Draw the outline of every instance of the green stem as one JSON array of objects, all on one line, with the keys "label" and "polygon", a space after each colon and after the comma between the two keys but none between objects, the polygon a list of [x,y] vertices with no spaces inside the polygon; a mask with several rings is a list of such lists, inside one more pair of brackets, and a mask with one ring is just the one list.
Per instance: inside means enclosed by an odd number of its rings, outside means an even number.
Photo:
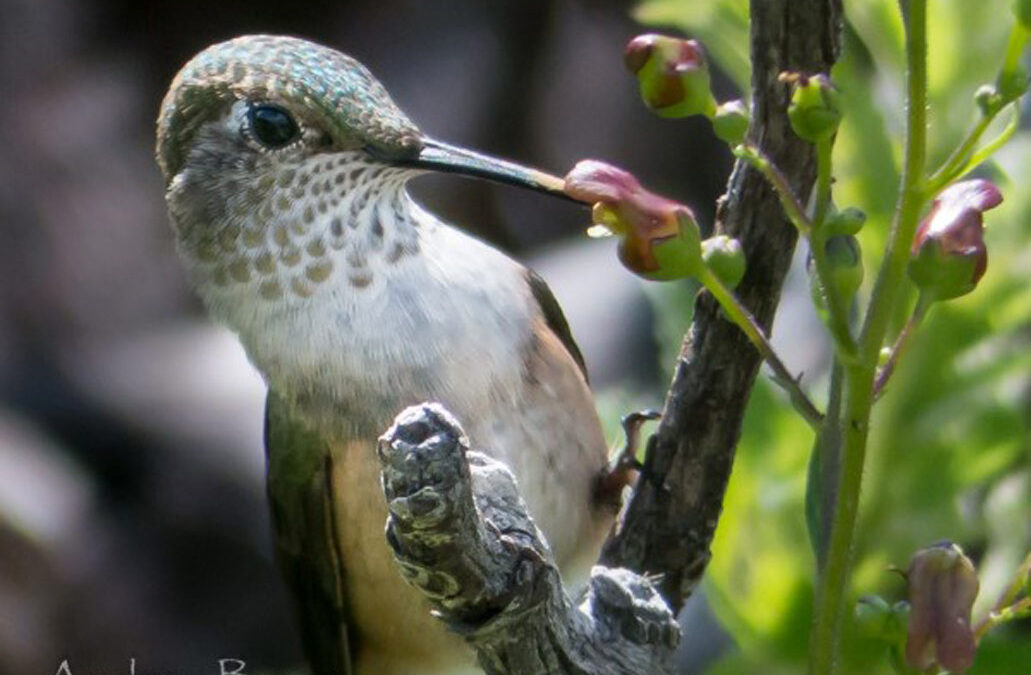
[{"label": "green stem", "polygon": [[1019,111],[1019,101],[1015,101],[1005,108],[1012,108],[1010,123],[993,139],[979,150],[976,145],[989,125],[995,118],[997,114],[982,117],[963,142],[940,169],[935,172],[927,181],[925,191],[927,195],[933,196],[946,186],[962,177],[982,163],[1011,138],[1019,127],[1020,116]]},{"label": "green stem", "polygon": [[834,340],[842,361],[847,362],[854,360],[856,356],[856,344],[851,332],[845,300],[829,283],[832,273],[826,254],[825,244],[826,240],[823,225],[830,207],[832,174],[832,141],[828,139],[817,143],[817,176],[815,210],[812,220],[813,225],[809,238],[809,242],[815,270],[820,284],[824,291],[825,303],[827,307],[828,328]]},{"label": "green stem", "polygon": [[795,226],[801,236],[808,238],[813,229],[813,225],[806,213],[804,208],[794,193],[786,177],[758,147],[750,144],[743,144],[734,150],[735,156],[746,161],[763,175],[773,188],[780,200],[786,214],[789,219]]},{"label": "green stem", "polygon": [[829,208],[831,197],[832,169],[832,154],[833,142],[829,138],[816,143],[817,155],[817,166],[816,203],[813,221],[816,228],[820,227],[825,219]]},{"label": "green stem", "polygon": [[811,675],[830,675],[836,671],[838,646],[848,584],[851,552],[858,506],[866,447],[869,409],[872,404],[872,371],[860,364],[845,366],[845,382],[844,413],[840,428],[843,438],[837,495],[825,563],[818,573],[818,584],[810,649],[810,664],[809,671]]},{"label": "green stem", "polygon": [[[994,152],[1007,142],[1019,128],[1020,118],[1020,105],[1019,100],[1014,102],[1009,106],[1012,110],[1010,121],[1004,129],[992,140],[974,153],[965,166],[961,168],[955,177],[957,179],[961,177],[989,158]],[[933,194],[929,190],[927,194]]]},{"label": "green stem", "polygon": [[961,143],[945,162],[928,180],[928,192],[933,194],[957,178],[962,168],[967,165],[981,137],[994,119],[996,114],[982,115]]},{"label": "green stem", "polygon": [[909,250],[925,200],[924,175],[926,156],[926,89],[927,81],[926,58],[926,0],[909,0],[906,47],[908,67],[907,89],[908,109],[904,172],[896,214],[887,243],[883,261],[860,337],[861,356],[867,366],[874,365],[891,317],[902,291]]},{"label": "green stem", "polygon": [[1016,22],[1010,34],[1001,72],[1003,76],[1016,71],[1019,67],[1019,62],[1029,38],[1029,32],[1018,22]]},{"label": "green stem", "polygon": [[849,575],[874,390],[874,380],[880,348],[884,341],[889,321],[902,291],[909,246],[918,223],[925,196],[923,185],[926,156],[926,93],[927,87],[926,0],[909,0],[906,16],[907,96],[908,101],[906,142],[904,171],[898,206],[881,268],[859,342],[859,360],[846,366],[844,410],[841,422],[842,444],[842,462],[837,504],[833,518],[826,565],[818,576],[813,629],[810,645],[810,675],[832,675],[835,671],[842,621],[845,614],[845,601],[849,588]]},{"label": "green stem", "polygon": [[831,371],[828,400],[824,423],[816,437],[809,464],[806,491],[806,515],[811,544],[816,558],[818,573],[825,566],[829,542],[831,517],[834,511],[838,489],[841,448],[841,432],[840,425],[844,375],[840,359],[834,358]]},{"label": "green stem", "polygon": [[992,628],[1008,618],[1012,618],[1012,612],[1007,616],[1007,609],[1018,611],[1031,608],[1031,597],[1024,598],[1018,601],[1020,595],[1028,584],[1028,579],[1031,574],[1031,553],[1029,553],[1018,567],[1013,579],[990,610],[974,627],[974,636],[978,641]]},{"label": "green stem", "polygon": [[772,162],[756,147],[751,145],[740,146],[735,152],[736,156],[747,161],[766,178],[778,195],[786,214],[801,235],[809,244],[819,282],[825,291],[828,314],[828,328],[835,342],[838,354],[843,362],[855,361],[857,348],[849,326],[847,309],[844,305],[844,299],[834,292],[829,282],[831,278],[831,270],[825,254],[825,241],[819,228],[829,207],[831,178],[831,141],[825,141],[817,144],[818,173],[816,219],[809,218],[786,178]]},{"label": "green stem", "polygon": [[979,641],[994,627],[1017,619],[1026,617],[1031,610],[1031,598],[1024,598],[1012,604],[1000,609],[998,612],[992,612],[987,616],[975,627],[974,632],[975,640]]},{"label": "green stem", "polygon": [[774,372],[774,379],[789,395],[793,405],[810,425],[813,429],[818,429],[823,421],[823,416],[802,390],[796,377],[792,375],[776,353],[766,336],[762,328],[751,313],[743,306],[727,286],[715,274],[704,266],[698,276],[699,280],[718,302],[728,318],[742,330]]},{"label": "green stem", "polygon": [[878,369],[875,381],[874,390],[875,400],[880,398],[888,381],[891,377],[913,332],[921,323],[932,303],[925,294],[921,294],[910,317],[893,344],[888,358],[884,365]]},{"label": "green stem", "polygon": [[849,325],[848,312],[844,299],[830,283],[832,276],[831,266],[826,255],[826,243],[825,234],[821,228],[816,228],[808,239],[814,267],[818,281],[822,289],[827,312],[827,325],[836,346],[838,355],[844,363],[855,362],[857,355],[857,347]]},{"label": "green stem", "polygon": [[[976,151],[980,139],[999,113],[1011,104],[1020,105],[1016,100],[1003,101],[999,107],[991,110],[987,114],[983,114],[961,143],[940,168],[931,175],[927,182],[926,192],[930,195],[934,195],[947,185],[961,177],[979,164],[1009,139],[1019,124],[1019,111],[1015,111],[1014,119],[999,136],[980,151]],[[1030,35],[1018,22],[1010,33],[1003,64],[997,79],[1000,83],[1011,77],[1019,68],[1019,62]]]}]

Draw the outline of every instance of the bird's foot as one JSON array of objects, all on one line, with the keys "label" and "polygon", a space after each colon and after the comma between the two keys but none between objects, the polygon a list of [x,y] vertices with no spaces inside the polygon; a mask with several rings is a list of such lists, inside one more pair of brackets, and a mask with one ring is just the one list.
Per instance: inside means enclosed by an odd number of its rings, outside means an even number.
[{"label": "bird's foot", "polygon": [[623,491],[626,487],[633,485],[642,467],[637,455],[640,443],[641,428],[646,422],[661,419],[661,412],[654,410],[644,410],[630,413],[624,416],[621,421],[625,437],[624,447],[613,458],[597,480],[595,492],[597,503],[609,506],[618,510],[621,506]]}]

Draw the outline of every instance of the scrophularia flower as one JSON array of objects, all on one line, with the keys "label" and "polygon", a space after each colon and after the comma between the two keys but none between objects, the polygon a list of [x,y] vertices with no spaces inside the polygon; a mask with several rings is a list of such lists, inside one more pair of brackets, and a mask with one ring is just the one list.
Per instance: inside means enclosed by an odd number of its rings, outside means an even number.
[{"label": "scrophularia flower", "polygon": [[634,273],[650,279],[664,280],[693,276],[702,266],[700,232],[692,211],[685,205],[645,190],[631,173],[597,160],[585,160],[578,163],[565,177],[565,192],[575,199],[594,204],[592,219],[595,225],[619,237],[618,256],[621,262]]},{"label": "scrophularia flower", "polygon": [[961,673],[972,665],[976,649],[976,644],[971,626],[971,609],[978,592],[979,584],[973,564],[955,543],[944,541],[919,551],[913,556],[906,574],[908,586],[910,607],[905,655],[908,666],[924,670],[936,664],[954,673]]},{"label": "scrophularia flower", "polygon": [[920,290],[934,300],[945,300],[965,295],[974,289],[987,269],[987,251],[984,240],[983,212],[999,205],[1004,200],[997,187],[988,180],[974,179],[953,184],[942,191],[934,201],[931,210],[917,229],[912,244],[908,273]]},{"label": "scrophularia flower", "polygon": [[625,47],[624,60],[627,67],[638,80],[640,94],[646,105],[660,116],[678,118],[701,114],[711,117],[716,107],[710,86],[710,75],[704,50],[698,41],[654,34],[646,34],[635,37]]}]

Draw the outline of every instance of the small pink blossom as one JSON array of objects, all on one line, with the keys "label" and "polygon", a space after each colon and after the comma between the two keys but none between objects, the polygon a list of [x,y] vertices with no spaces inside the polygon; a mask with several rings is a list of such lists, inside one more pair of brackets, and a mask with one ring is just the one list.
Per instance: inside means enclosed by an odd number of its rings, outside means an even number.
[{"label": "small pink blossom", "polygon": [[961,673],[972,665],[977,647],[971,626],[971,608],[978,593],[979,583],[972,563],[955,544],[946,541],[918,551],[913,557],[906,575],[908,583],[910,607],[905,655],[908,666],[924,670],[936,664],[954,673]]},{"label": "small pink blossom", "polygon": [[972,291],[987,270],[987,251],[984,239],[983,212],[999,205],[1004,200],[997,187],[988,180],[974,179],[953,184],[942,191],[934,200],[931,210],[916,231],[911,249],[910,275],[922,291],[930,292],[938,301],[960,296]]},{"label": "small pink blossom", "polygon": [[684,117],[697,114],[712,115],[716,107],[710,89],[710,78],[705,51],[698,41],[655,34],[647,34],[634,37],[624,49],[624,61],[628,69],[637,77],[642,98],[648,107],[664,117]]},{"label": "small pink blossom", "polygon": [[[645,190],[633,175],[626,171],[597,160],[585,160],[578,163],[565,177],[565,192],[574,199],[594,204],[593,217],[594,222],[620,237],[618,252],[621,262],[633,272],[652,278],[673,278],[691,275],[692,266],[697,266],[701,260],[700,237],[693,213],[686,205]],[[657,255],[658,248],[667,243],[677,242],[677,258],[671,257],[663,265],[665,255]]]}]

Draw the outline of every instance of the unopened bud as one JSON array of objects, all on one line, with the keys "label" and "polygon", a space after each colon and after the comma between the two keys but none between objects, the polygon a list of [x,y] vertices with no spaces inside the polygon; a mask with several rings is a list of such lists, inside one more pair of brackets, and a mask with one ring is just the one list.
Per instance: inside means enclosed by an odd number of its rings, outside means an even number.
[{"label": "unopened bud", "polygon": [[986,84],[979,87],[975,94],[975,102],[982,116],[987,117],[996,114],[1002,106],[1002,99],[995,86]]},{"label": "unopened bud", "polygon": [[837,211],[829,215],[826,220],[824,226],[827,236],[844,235],[855,235],[860,231],[866,220],[866,214],[861,209],[854,207],[848,207],[840,211]]},{"label": "unopened bud", "polygon": [[930,212],[917,229],[912,245],[908,271],[911,278],[923,294],[931,301],[945,300],[965,295],[974,289],[987,269],[987,251],[984,240],[983,212],[1002,203],[1002,195],[994,184],[986,180],[978,179],[957,183],[943,190],[934,201]]},{"label": "unopened bud", "polygon": [[653,34],[637,36],[627,44],[624,54],[625,64],[638,80],[640,94],[646,105],[660,116],[672,118],[679,118],[700,114],[712,117],[716,106],[710,87],[710,76],[706,57],[703,48],[697,41]]},{"label": "unopened bud", "polygon": [[565,192],[575,199],[594,204],[591,216],[596,228],[602,226],[620,239],[617,251],[620,261],[635,274],[654,280],[666,280],[695,276],[703,268],[700,233],[693,213],[687,206],[655,194],[643,188],[633,175],[619,168],[594,160],[580,161],[565,177]]},{"label": "unopened bud", "polygon": [[814,302],[819,310],[825,311],[829,304],[827,294],[834,293],[847,306],[861,285],[864,275],[861,250],[858,240],[853,235],[835,235],[827,238],[824,243],[824,252],[830,277],[826,280],[828,288],[824,288],[810,257],[810,289]]},{"label": "unopened bud", "polygon": [[977,596],[979,585],[974,566],[958,546],[950,542],[943,542],[916,552],[906,574],[908,584],[910,609],[907,631],[906,662],[911,667],[924,670],[936,665],[955,673],[961,673],[972,665],[976,649],[976,644],[970,622],[972,606]]},{"label": "unopened bud", "polygon": [[827,75],[820,73],[813,75],[788,72],[781,74],[780,79],[793,85],[793,90],[788,109],[788,115],[792,128],[800,138],[814,143],[831,139],[836,134],[842,115],[839,93]]},{"label": "unopened bud", "polygon": [[892,605],[878,595],[863,595],[857,602],[854,614],[858,627],[869,637],[893,644],[902,644],[906,637],[906,628],[908,620],[909,608],[908,603],[898,602]]},{"label": "unopened bud", "polygon": [[732,289],[738,285],[744,276],[746,269],[746,263],[743,248],[737,239],[724,235],[716,235],[702,242],[702,256],[705,263],[714,274],[728,287]]},{"label": "unopened bud", "polygon": [[744,140],[750,124],[750,116],[748,108],[742,100],[737,99],[720,104],[717,108],[713,120],[713,129],[716,136],[731,146],[736,146]]}]

